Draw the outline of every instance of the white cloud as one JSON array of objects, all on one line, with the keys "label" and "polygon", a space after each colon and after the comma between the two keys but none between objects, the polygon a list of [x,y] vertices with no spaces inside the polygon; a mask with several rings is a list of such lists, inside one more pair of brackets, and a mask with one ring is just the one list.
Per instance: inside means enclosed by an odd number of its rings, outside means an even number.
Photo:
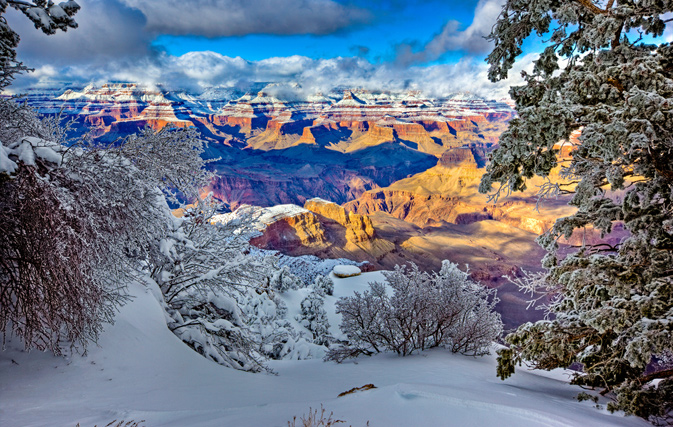
[{"label": "white cloud", "polygon": [[[269,58],[261,61],[248,61],[239,57],[233,58],[210,52],[191,52],[178,57],[165,54],[133,62],[109,62],[105,67],[88,65],[73,66],[51,72],[50,77],[57,76],[65,81],[77,81],[83,84],[89,82],[121,81],[136,82],[151,85],[160,83],[170,88],[198,91],[207,87],[220,86],[247,88],[252,82],[296,82],[303,88],[297,91],[297,96],[305,96],[319,91],[326,92],[338,86],[347,87],[358,87],[376,90],[397,90],[418,89],[431,96],[442,96],[458,92],[469,92],[490,98],[501,98],[507,96],[510,85],[521,84],[520,71],[524,69],[530,70],[535,55],[523,56],[510,74],[510,79],[492,84],[487,78],[487,64],[467,57],[455,64],[403,67],[388,63],[373,64],[365,59],[356,57],[342,57],[330,59],[314,59],[298,56]],[[45,73],[23,76],[17,82],[15,90],[44,81]]]},{"label": "white cloud", "polygon": [[[496,98],[506,96],[509,85],[520,83],[519,73],[512,71],[510,80],[493,84],[486,79],[487,64],[468,57],[455,64],[409,67],[387,62],[374,64],[361,57],[341,57],[330,59],[313,59],[301,56],[269,58],[259,61],[248,61],[239,57],[232,58],[213,52],[191,52],[178,57],[151,49],[152,35],[145,29],[165,25],[168,31],[170,20],[182,17],[188,22],[198,16],[206,29],[215,22],[226,28],[228,20],[259,21],[245,31],[257,31],[254,26],[263,24],[265,16],[275,10],[277,21],[294,22],[288,17],[296,15],[305,19],[312,14],[334,15],[334,10],[344,11],[347,20],[352,23],[360,9],[341,5],[331,0],[257,0],[245,3],[240,0],[197,0],[189,2],[181,0],[88,0],[77,15],[80,28],[48,37],[36,31],[25,17],[7,12],[10,23],[23,37],[19,46],[19,59],[37,68],[36,72],[19,78],[12,89],[18,91],[31,85],[44,84],[49,80],[102,83],[108,81],[125,81],[152,84],[160,83],[173,88],[197,90],[213,86],[247,87],[254,82],[298,82],[304,89],[300,96],[319,91],[327,91],[337,86],[400,90],[419,89],[431,95],[443,96],[449,93],[465,91]],[[456,23],[451,23],[420,52],[411,52],[426,59],[439,57],[446,49],[459,48],[469,50],[483,49],[481,35],[488,33],[499,11],[500,0],[479,0],[473,24],[461,32]],[[266,31],[282,31],[274,26],[281,23],[267,23]],[[321,20],[324,30],[336,24]],[[524,58],[517,64],[530,65],[530,59]],[[244,31],[230,28],[222,31]],[[291,2],[293,6],[283,7]]]},{"label": "white cloud", "polygon": [[250,34],[328,34],[368,20],[371,15],[363,9],[343,5],[331,0],[194,0],[190,1],[178,0],[122,0],[128,5],[141,11],[147,19],[147,30],[163,34],[182,35],[196,35],[208,37],[239,36]]},{"label": "white cloud", "polygon": [[410,44],[403,44],[398,47],[397,61],[403,64],[420,63],[433,61],[450,51],[464,51],[472,54],[488,52],[492,45],[484,38],[489,35],[502,9],[505,0],[480,0],[476,7],[473,22],[464,30],[460,30],[460,23],[452,20],[447,22],[440,33],[427,43],[419,50],[414,50],[414,46]]}]

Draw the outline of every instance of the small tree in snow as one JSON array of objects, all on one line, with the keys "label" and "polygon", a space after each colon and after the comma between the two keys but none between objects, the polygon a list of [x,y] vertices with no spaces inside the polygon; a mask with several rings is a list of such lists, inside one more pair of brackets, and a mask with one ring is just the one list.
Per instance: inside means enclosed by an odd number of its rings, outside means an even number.
[{"label": "small tree in snow", "polygon": [[384,283],[370,283],[370,289],[361,294],[357,292],[351,297],[341,298],[337,303],[337,312],[342,314],[343,319],[340,327],[348,338],[348,344],[331,348],[326,358],[339,361],[362,354],[368,355],[385,350],[393,351],[400,355],[407,355],[415,351],[444,345],[454,352],[477,355],[487,354],[491,343],[502,333],[502,325],[499,314],[493,310],[497,300],[494,290],[490,290],[470,280],[467,274],[459,270],[456,264],[444,261],[440,272],[430,274],[419,270],[413,263],[410,269],[397,266],[393,272],[384,272],[392,295]]},{"label": "small tree in snow", "polygon": [[151,276],[161,289],[169,318],[169,328],[188,345],[206,357],[225,366],[248,371],[265,370],[264,359],[307,358],[316,352],[316,346],[305,340],[286,319],[287,308],[279,296],[278,286],[284,290],[297,286],[301,282],[285,268],[278,268],[276,258],[252,249],[248,242],[251,235],[256,234],[252,218],[243,217],[224,223],[210,221],[217,207],[209,198],[188,211],[182,219],[175,219],[173,231],[156,244],[159,254],[150,266]]},{"label": "small tree in snow", "polygon": [[324,308],[324,298],[316,290],[307,296],[301,303],[301,314],[297,320],[307,329],[311,332],[314,344],[328,346],[330,341],[329,332],[329,322],[327,318],[327,314]]},{"label": "small tree in snow", "polygon": [[269,280],[269,287],[282,293],[288,290],[301,288],[304,285],[301,279],[290,272],[289,266],[284,266],[277,269],[277,270]]},{"label": "small tree in snow", "polygon": [[150,265],[150,274],[162,290],[167,312],[170,317],[169,328],[179,337],[198,352],[220,364],[238,369],[256,371],[263,369],[262,356],[259,352],[259,342],[248,328],[248,319],[241,307],[274,273],[273,264],[265,258],[249,256],[246,252],[250,231],[246,223],[234,222],[226,224],[209,222],[217,206],[208,199],[199,203],[196,208],[187,210],[183,218],[174,220],[174,229],[157,243],[158,255]]},{"label": "small tree in snow", "polygon": [[312,286],[315,291],[322,295],[327,295],[332,296],[334,291],[334,283],[332,279],[328,276],[317,275]]}]

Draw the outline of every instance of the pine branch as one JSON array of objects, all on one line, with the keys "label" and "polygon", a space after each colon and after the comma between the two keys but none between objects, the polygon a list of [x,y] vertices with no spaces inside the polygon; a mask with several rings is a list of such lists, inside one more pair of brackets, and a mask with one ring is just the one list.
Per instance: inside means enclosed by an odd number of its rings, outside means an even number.
[{"label": "pine branch", "polygon": [[641,384],[646,384],[653,380],[658,379],[673,378],[673,369],[665,369],[667,370],[658,371],[638,378],[638,382]]},{"label": "pine branch", "polygon": [[592,12],[595,14],[606,14],[609,8],[609,7],[605,10],[598,7],[590,0],[577,0],[578,2],[587,8]]}]

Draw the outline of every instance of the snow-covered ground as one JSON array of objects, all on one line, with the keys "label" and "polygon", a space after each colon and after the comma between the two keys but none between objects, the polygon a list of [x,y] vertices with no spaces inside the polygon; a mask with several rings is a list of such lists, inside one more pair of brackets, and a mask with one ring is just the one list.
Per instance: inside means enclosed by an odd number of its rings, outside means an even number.
[{"label": "snow-covered ground", "polygon": [[[153,293],[159,290],[132,285],[129,292],[136,298],[121,310],[114,325],[107,327],[97,346],[92,345],[86,357],[75,355],[65,359],[38,352],[27,353],[11,349],[0,352],[0,426],[103,426],[114,420],[145,420],[144,426],[287,426],[287,421],[322,405],[337,418],[354,427],[363,426],[369,421],[370,426],[581,426],[649,425],[642,420],[596,409],[591,402],[578,402],[573,398],[581,389],[567,385],[562,371],[538,374],[520,369],[514,377],[504,382],[495,377],[495,357],[471,358],[437,350],[402,358],[387,354],[339,364],[318,360],[270,362],[277,375],[246,373],[225,368],[205,359],[190,349],[167,329],[163,313]],[[335,296],[326,298],[325,306],[334,332],[338,323],[334,308],[335,298],[365,289],[368,281],[381,281],[384,276],[377,272],[335,281]],[[338,397],[339,393],[370,383],[378,388]],[[301,300],[303,290],[289,292],[286,297],[289,306]]]}]

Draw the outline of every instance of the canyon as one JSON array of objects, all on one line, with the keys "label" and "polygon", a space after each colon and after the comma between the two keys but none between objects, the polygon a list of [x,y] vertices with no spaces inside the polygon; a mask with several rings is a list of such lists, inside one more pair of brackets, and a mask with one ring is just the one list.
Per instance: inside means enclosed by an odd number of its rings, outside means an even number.
[{"label": "canyon", "polygon": [[401,93],[379,92],[339,87],[330,92],[306,95],[297,84],[259,83],[245,89],[231,88],[209,88],[198,93],[154,87],[146,87],[133,83],[110,83],[82,87],[32,89],[23,97],[43,114],[58,114],[73,121],[72,128],[75,133],[87,134],[100,144],[115,143],[147,126],[158,129],[168,126],[195,128],[209,145],[205,156],[213,161],[208,165],[217,176],[209,190],[231,210],[244,203],[263,206],[285,203],[303,204],[308,198],[319,197],[341,204],[357,198],[369,190],[383,187],[432,167],[447,149],[471,145],[484,163],[488,151],[497,145],[498,137],[515,113],[506,101],[486,100],[463,93],[439,99],[426,97],[416,90]]},{"label": "canyon", "polygon": [[[490,154],[515,113],[509,101],[487,100],[466,94],[456,94],[441,98],[430,98],[417,91],[398,93],[369,91],[355,88],[336,88],[328,93],[308,94],[296,84],[258,83],[244,89],[232,87],[209,88],[198,93],[127,83],[112,83],[79,87],[30,90],[24,98],[40,112],[71,120],[73,136],[88,134],[98,144],[122,143],[124,138],[148,126],[156,130],[169,126],[195,129],[208,144],[204,155],[215,178],[203,192],[211,192],[228,210],[238,212],[263,211],[266,219],[260,232],[251,242],[256,246],[294,256],[311,254],[323,258],[347,258],[363,263],[365,270],[391,269],[397,264],[415,263],[425,270],[437,270],[444,258],[468,267],[472,278],[499,290],[499,310],[509,327],[538,318],[541,313],[525,309],[527,299],[504,277],[538,269],[544,253],[535,242],[537,236],[550,228],[557,218],[572,212],[564,198],[547,200],[538,211],[535,186],[542,182],[531,182],[530,191],[494,201],[476,191]],[[567,155],[572,148],[572,142],[559,148],[560,155]]]}]

